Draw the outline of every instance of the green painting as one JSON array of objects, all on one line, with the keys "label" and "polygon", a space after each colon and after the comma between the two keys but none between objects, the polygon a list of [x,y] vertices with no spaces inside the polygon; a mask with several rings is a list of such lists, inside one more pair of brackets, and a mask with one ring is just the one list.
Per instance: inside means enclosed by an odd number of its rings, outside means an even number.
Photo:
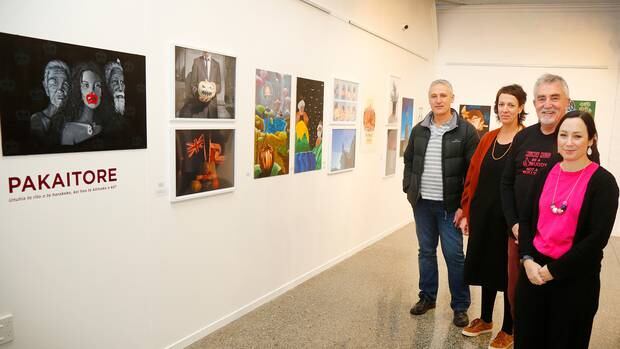
[{"label": "green painting", "polygon": [[574,106],[574,110],[584,111],[590,113],[595,118],[596,103],[597,102],[593,101],[573,100],[572,102]]}]

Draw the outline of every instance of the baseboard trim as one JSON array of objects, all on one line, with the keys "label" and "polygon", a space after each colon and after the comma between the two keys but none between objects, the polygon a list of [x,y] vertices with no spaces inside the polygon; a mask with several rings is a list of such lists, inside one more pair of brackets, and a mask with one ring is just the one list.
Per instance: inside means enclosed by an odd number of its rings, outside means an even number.
[{"label": "baseboard trim", "polygon": [[360,251],[411,223],[413,221],[409,220],[408,221],[399,223],[392,227],[365,241],[336,257],[288,282],[274,290],[262,296],[242,307],[194,332],[166,347],[166,349],[182,349],[203,338],[220,328],[226,325],[248,313],[262,305],[274,299],[304,282],[337,264],[345,260]]}]

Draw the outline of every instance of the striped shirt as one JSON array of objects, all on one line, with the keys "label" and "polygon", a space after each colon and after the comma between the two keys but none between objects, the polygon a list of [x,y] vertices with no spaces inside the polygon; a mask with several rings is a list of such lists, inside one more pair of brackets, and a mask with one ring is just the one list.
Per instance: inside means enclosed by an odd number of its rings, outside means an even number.
[{"label": "striped shirt", "polygon": [[448,131],[450,128],[449,122],[437,127],[431,118],[430,129],[431,135],[428,143],[424,160],[424,169],[421,178],[421,195],[423,199],[438,201],[443,201],[443,187],[442,164],[442,140],[444,133]]}]

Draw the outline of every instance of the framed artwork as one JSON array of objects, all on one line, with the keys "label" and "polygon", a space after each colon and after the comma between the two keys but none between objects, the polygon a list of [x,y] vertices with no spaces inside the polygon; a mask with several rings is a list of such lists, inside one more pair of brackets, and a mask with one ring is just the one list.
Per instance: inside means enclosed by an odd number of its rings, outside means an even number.
[{"label": "framed artwork", "polygon": [[330,173],[338,173],[353,170],[355,166],[356,154],[356,128],[332,128],[330,164]]},{"label": "framed artwork", "polygon": [[324,82],[297,77],[297,88],[296,103],[297,109],[295,121],[295,162],[294,169],[295,173],[317,170],[321,169],[322,163],[322,145],[323,123],[324,89]]},{"label": "framed artwork", "polygon": [[174,119],[191,119],[230,120],[235,119],[236,84],[236,58],[204,49],[189,48],[174,45]]},{"label": "framed artwork", "polygon": [[336,123],[345,123],[354,124],[356,120],[358,105],[359,83],[338,79],[334,79],[334,89],[333,122]]},{"label": "framed artwork", "polygon": [[410,98],[402,97],[402,114],[401,119],[400,142],[400,152],[399,150],[400,157],[404,157],[404,152],[408,144],[411,131],[413,127],[413,120],[414,100]]},{"label": "framed artwork", "polygon": [[385,173],[384,172],[385,177],[394,175],[396,170],[397,148],[397,128],[388,128],[387,131],[386,152]]},{"label": "framed artwork", "polygon": [[490,118],[491,106],[477,105],[465,105],[461,104],[459,108],[461,116],[475,127],[478,133],[479,137],[482,137],[485,133],[489,131]]},{"label": "framed artwork", "polygon": [[596,101],[573,100],[572,100],[571,103],[573,108],[571,109],[587,112],[592,115],[593,119],[595,117],[596,103]]},{"label": "framed artwork", "polygon": [[387,125],[394,125],[398,123],[398,105],[400,98],[400,78],[395,76],[390,76],[389,91],[389,110],[390,112],[387,119]]},{"label": "framed artwork", "polygon": [[417,108],[417,112],[415,117],[414,118],[414,125],[423,120],[425,116],[424,112],[424,108],[420,106]]},{"label": "framed artwork", "polygon": [[365,140],[367,145],[371,145],[373,143],[374,135],[376,120],[376,115],[371,99],[367,103],[365,110],[364,108],[363,121]]},{"label": "framed artwork", "polygon": [[173,146],[172,159],[174,173],[170,176],[174,182],[171,188],[176,188],[171,193],[171,201],[179,201],[234,191],[235,186],[235,130],[231,128],[172,128],[172,135]]},{"label": "framed artwork", "polygon": [[0,33],[0,124],[2,135],[2,156],[133,149],[145,149],[147,144],[146,111],[145,56],[9,34]]},{"label": "framed artwork", "polygon": [[254,178],[272,177],[289,173],[289,147],[291,104],[290,92],[291,88],[291,76],[266,70],[256,69],[255,96],[255,121],[254,144]]}]

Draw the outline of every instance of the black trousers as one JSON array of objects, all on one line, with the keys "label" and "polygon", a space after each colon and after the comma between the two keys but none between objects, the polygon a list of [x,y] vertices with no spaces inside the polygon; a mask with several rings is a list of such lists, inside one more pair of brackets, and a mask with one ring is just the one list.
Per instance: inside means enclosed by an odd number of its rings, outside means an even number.
[{"label": "black trousers", "polygon": [[579,348],[588,349],[594,317],[598,309],[600,289],[600,273],[563,280],[553,280],[541,286],[534,285],[528,280],[526,272],[522,267],[516,291],[515,328],[515,348],[548,348]]}]

